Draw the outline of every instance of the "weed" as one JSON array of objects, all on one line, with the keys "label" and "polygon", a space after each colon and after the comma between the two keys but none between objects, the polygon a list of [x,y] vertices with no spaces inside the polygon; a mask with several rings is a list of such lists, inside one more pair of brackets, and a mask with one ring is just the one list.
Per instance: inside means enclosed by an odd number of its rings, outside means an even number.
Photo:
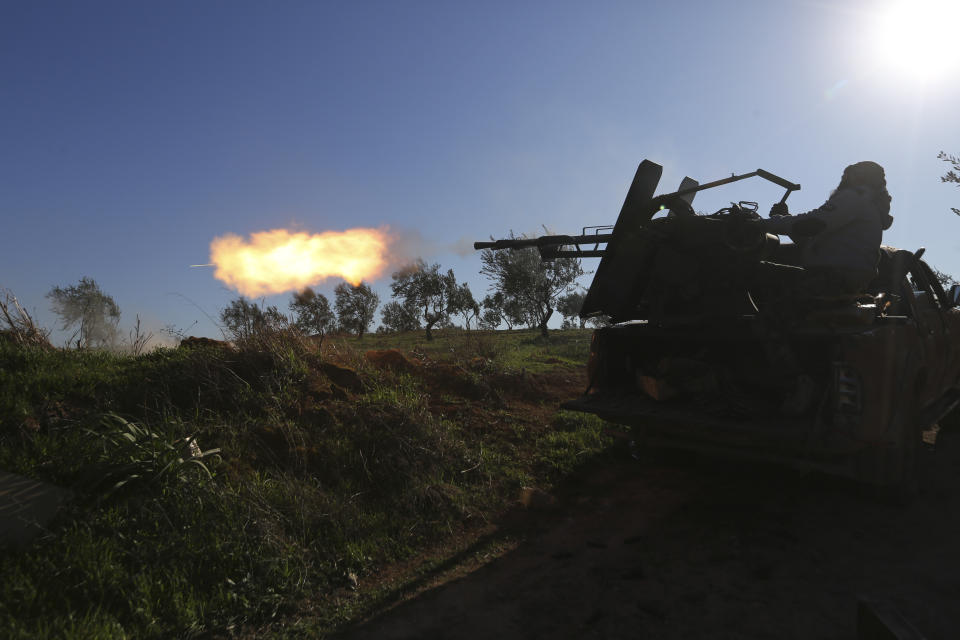
[{"label": "weed", "polygon": [[[546,372],[577,364],[584,332],[554,332],[547,341],[529,341],[529,332],[439,332],[430,344],[421,335],[329,337],[320,346],[289,329],[256,332],[237,343],[155,350],[138,356],[40,348],[0,341],[0,468],[71,486],[80,497],[31,546],[18,551],[0,548],[0,637],[157,637],[230,634],[237,625],[259,626],[297,612],[312,630],[327,631],[359,610],[328,596],[350,586],[351,573],[363,587],[382,567],[440,541],[457,529],[493,519],[525,486],[550,484],[605,444],[598,421],[563,413],[551,425],[533,424],[550,410],[490,401],[492,377],[523,368]],[[417,367],[404,373],[378,369],[365,359],[362,349],[402,348]],[[444,417],[436,405],[457,405],[456,419]],[[356,383],[332,384],[335,372]],[[515,416],[517,411],[535,411],[536,418]]]},{"label": "weed", "polygon": [[49,342],[49,330],[38,327],[30,314],[23,308],[14,294],[8,290],[2,290],[3,298],[0,302],[0,341],[12,343],[23,346],[29,345],[45,348],[52,348]]},{"label": "weed", "polygon": [[201,450],[194,436],[169,440],[143,426],[130,422],[115,414],[106,414],[101,421],[101,431],[86,430],[88,434],[102,444],[101,454],[98,461],[90,467],[97,477],[91,489],[108,486],[105,498],[134,483],[156,483],[168,476],[174,476],[179,480],[185,479],[192,468],[198,468],[209,478],[214,477],[202,459],[218,454],[220,449]]}]

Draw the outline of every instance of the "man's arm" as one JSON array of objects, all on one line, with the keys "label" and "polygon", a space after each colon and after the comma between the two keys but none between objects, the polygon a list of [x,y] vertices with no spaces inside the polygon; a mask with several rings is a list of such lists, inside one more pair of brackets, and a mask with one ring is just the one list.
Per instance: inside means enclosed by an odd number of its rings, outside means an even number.
[{"label": "man's arm", "polygon": [[855,220],[862,215],[863,207],[869,206],[865,196],[853,189],[843,189],[835,193],[820,207],[809,212],[791,216],[773,217],[764,221],[764,229],[769,232],[781,235],[795,235],[804,237],[839,228]]}]

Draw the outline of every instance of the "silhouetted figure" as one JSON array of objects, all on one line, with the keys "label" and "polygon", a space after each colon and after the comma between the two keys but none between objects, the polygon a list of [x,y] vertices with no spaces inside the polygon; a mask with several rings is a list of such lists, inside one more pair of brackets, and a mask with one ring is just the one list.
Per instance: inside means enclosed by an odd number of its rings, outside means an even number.
[{"label": "silhouetted figure", "polygon": [[821,207],[806,213],[790,216],[785,203],[777,203],[771,208],[770,218],[761,222],[763,229],[771,233],[788,235],[794,243],[781,246],[778,261],[803,267],[806,271],[801,284],[801,288],[814,295],[851,294],[861,292],[877,276],[877,266],[883,231],[891,226],[893,219],[889,214],[891,197],[887,191],[884,170],[878,163],[865,161],[846,167],[838,187]]}]

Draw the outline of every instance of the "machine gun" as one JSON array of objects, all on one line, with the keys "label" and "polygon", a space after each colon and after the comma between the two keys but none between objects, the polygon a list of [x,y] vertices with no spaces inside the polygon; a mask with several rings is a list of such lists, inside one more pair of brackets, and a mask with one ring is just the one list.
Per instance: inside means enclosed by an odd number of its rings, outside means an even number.
[{"label": "machine gun", "polygon": [[[599,246],[609,244],[617,229],[616,225],[595,225],[583,227],[580,235],[547,235],[534,238],[514,238],[476,242],[473,249],[478,250],[490,249],[495,250],[512,249],[537,248],[543,260],[550,260],[567,257],[582,258],[603,257],[608,250]],[[684,211],[691,205],[695,194],[700,191],[757,176],[761,177],[787,189],[780,202],[785,202],[790,193],[801,188],[800,184],[795,184],[762,169],[758,169],[752,172],[728,177],[701,185],[695,180],[685,177],[677,191],[659,196],[653,199],[659,206],[652,211],[668,209],[667,204],[677,204],[678,200],[686,203],[687,207],[681,206]],[[632,201],[630,196],[638,187],[642,188],[642,183],[646,173],[643,162],[638,169],[623,209]],[[625,210],[621,210],[622,217]]]},{"label": "machine gun", "polygon": [[[535,238],[514,238],[474,243],[474,250],[491,249],[495,250],[510,249],[519,249],[533,247],[538,249],[543,260],[552,260],[557,258],[570,257],[584,258],[589,257],[602,257],[605,253],[605,249],[600,248],[600,244],[607,244],[612,236],[613,224],[603,226],[587,226],[582,229],[581,235],[572,236],[568,235],[548,235]],[[591,245],[593,248],[584,248]]]},{"label": "machine gun", "polygon": [[[736,219],[742,215],[756,216],[756,203],[742,202],[712,216],[697,216],[692,207],[693,197],[700,191],[757,176],[787,189],[780,202],[785,202],[789,194],[802,187],[762,169],[701,184],[686,176],[677,191],[654,197],[662,172],[662,166],[645,159],[638,167],[615,225],[584,227],[580,235],[547,235],[535,238],[513,238],[474,243],[475,250],[490,250],[538,248],[542,259],[601,257],[600,262],[581,311],[581,318],[603,313],[617,320],[629,319],[636,311],[637,304],[654,275],[662,265],[655,263],[668,225],[661,223],[682,220],[710,223]],[[692,236],[714,233],[718,228],[715,224],[685,224],[683,230]],[[669,217],[654,220],[655,214],[666,209]]]}]

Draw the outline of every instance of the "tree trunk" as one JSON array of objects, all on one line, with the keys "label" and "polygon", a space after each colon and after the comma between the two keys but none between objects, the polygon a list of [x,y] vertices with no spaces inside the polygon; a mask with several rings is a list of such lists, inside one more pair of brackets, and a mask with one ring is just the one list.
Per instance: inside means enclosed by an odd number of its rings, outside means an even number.
[{"label": "tree trunk", "polygon": [[426,321],[425,332],[427,341],[433,341],[432,328],[436,322],[437,322],[442,318],[442,314],[425,314],[425,323]]},{"label": "tree trunk", "polygon": [[548,337],[548,331],[547,324],[553,313],[552,307],[545,316],[539,326],[540,332],[542,337]]}]

